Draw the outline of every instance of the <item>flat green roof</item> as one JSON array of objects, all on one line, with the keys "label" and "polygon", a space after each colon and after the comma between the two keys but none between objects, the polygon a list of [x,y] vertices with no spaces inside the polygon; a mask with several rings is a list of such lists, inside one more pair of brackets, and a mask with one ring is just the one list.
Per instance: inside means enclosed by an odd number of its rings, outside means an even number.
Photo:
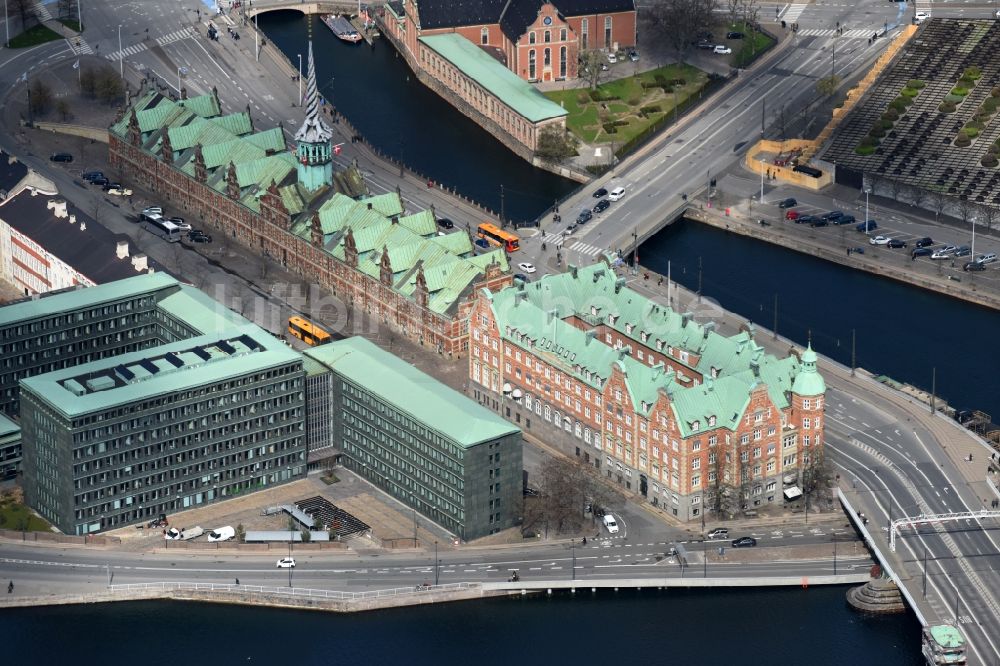
[{"label": "flat green roof", "polygon": [[[300,354],[256,325],[249,324],[213,333],[60,370],[21,380],[21,390],[30,392],[69,418],[141,401],[156,396],[185,390],[301,360]],[[135,377],[126,381],[116,370],[122,365]],[[174,352],[181,365],[177,368],[166,359],[168,352]],[[249,347],[240,337],[245,335],[260,347]],[[201,348],[209,358],[203,358],[193,352],[194,348]],[[84,395],[75,395],[71,388],[84,389]],[[225,342],[231,351],[219,342]]]},{"label": "flat green roof", "polygon": [[511,71],[472,42],[454,33],[419,37],[421,41],[520,115],[532,122],[565,116],[567,112],[562,106],[548,99],[531,85]]},{"label": "flat green roof", "polygon": [[936,642],[943,648],[957,648],[962,647],[965,643],[964,637],[958,629],[950,625],[934,625],[929,628],[930,633]]},{"label": "flat green roof", "polygon": [[223,304],[197,289],[193,287],[182,284],[177,292],[158,300],[157,308],[169,314],[200,332],[205,334],[234,326],[239,326],[247,323],[246,319]]},{"label": "flat green roof", "polygon": [[435,430],[465,448],[493,439],[520,432],[518,428],[484,407],[361,337],[353,337],[305,351],[305,355],[322,363],[366,390],[398,408],[429,428]]},{"label": "flat green roof", "polygon": [[50,295],[44,295],[5,306],[0,308],[0,326],[7,326],[20,322],[44,317],[71,310],[83,309],[106,302],[119,300],[178,285],[178,281],[166,273],[154,272],[95,286],[75,289]]},{"label": "flat green roof", "polygon": [[20,426],[12,420],[3,414],[0,414],[0,437],[5,437],[18,432],[21,430]]}]

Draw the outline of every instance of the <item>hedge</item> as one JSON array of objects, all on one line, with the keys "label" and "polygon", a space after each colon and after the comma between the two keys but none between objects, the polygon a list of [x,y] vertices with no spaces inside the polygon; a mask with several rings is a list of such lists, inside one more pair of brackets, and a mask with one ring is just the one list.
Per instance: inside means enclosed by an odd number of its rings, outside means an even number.
[{"label": "hedge", "polygon": [[982,166],[987,167],[997,167],[1000,162],[995,154],[991,153],[987,153],[981,160]]},{"label": "hedge", "polygon": [[925,87],[926,83],[919,79],[912,79],[907,82],[907,87],[919,90]]},{"label": "hedge", "polygon": [[876,146],[872,145],[860,145],[855,148],[855,153],[863,156],[872,155],[876,150]]}]

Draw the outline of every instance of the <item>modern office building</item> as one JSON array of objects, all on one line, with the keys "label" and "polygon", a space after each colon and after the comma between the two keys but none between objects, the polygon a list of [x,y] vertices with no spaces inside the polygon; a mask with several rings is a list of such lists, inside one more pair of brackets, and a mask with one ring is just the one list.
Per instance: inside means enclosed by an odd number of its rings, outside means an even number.
[{"label": "modern office building", "polygon": [[680,313],[629,288],[608,264],[601,262],[492,293],[483,290],[471,317],[470,390],[476,399],[494,406],[525,429],[602,470],[608,478],[686,521],[702,516],[705,508],[732,514],[794,496],[803,474],[822,459],[825,382],[817,370],[817,358],[811,347],[781,359],[769,354],[755,341],[752,325],[729,337],[717,333],[713,322],[698,324],[690,313]]},{"label": "modern office building", "polygon": [[0,480],[12,478],[19,472],[22,456],[22,443],[20,426],[9,418],[0,413]]},{"label": "modern office building", "polygon": [[88,288],[78,287],[34,296],[0,307],[0,412],[16,415],[18,408],[18,380],[39,374],[133,351],[145,349],[219,329],[246,320],[192,287],[182,284],[167,274],[155,272]]},{"label": "modern office building", "polygon": [[21,381],[21,423],[26,444],[23,464],[26,499],[39,513],[64,532],[77,535],[98,532],[286,482],[306,474],[304,374],[301,355],[253,324],[244,325],[57,370]]},{"label": "modern office building", "polygon": [[341,452],[343,464],[380,488],[466,541],[514,526],[520,514],[522,458],[521,429],[363,338],[353,337],[304,352],[315,365],[310,372],[308,412],[329,415],[311,422],[310,441],[318,447]]}]

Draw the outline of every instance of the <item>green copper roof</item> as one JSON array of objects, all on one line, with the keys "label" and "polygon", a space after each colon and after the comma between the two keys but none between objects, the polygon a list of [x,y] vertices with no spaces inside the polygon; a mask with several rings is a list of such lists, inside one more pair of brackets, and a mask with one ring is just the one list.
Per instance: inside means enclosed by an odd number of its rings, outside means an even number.
[{"label": "green copper roof", "polygon": [[207,94],[182,100],[178,100],[176,104],[181,107],[187,108],[194,113],[204,118],[212,118],[220,115],[221,110],[217,101],[213,94]]},{"label": "green copper roof", "polygon": [[538,122],[548,119],[566,116],[567,112],[558,104],[548,99],[528,83],[512,72],[480,48],[465,38],[453,33],[420,37],[419,40],[499,99],[516,113],[532,122]]},{"label": "green copper roof", "polygon": [[21,429],[19,425],[3,414],[0,414],[0,438],[7,437],[19,432]]},{"label": "green copper roof", "polygon": [[212,117],[209,121],[215,124],[238,136],[243,136],[252,132],[253,128],[251,119],[247,111],[241,111],[241,112],[230,114],[223,116]]},{"label": "green copper roof", "polygon": [[144,274],[92,287],[79,288],[30,299],[0,307],[0,326],[8,326],[15,323],[52,315],[65,311],[85,308],[178,286],[179,282],[174,278],[162,272],[155,272],[151,274]]},{"label": "green copper roof", "polygon": [[386,217],[401,215],[404,209],[399,195],[395,192],[387,192],[383,194],[363,198],[358,202],[366,206],[370,203],[374,210]]},{"label": "green copper roof", "polygon": [[[129,353],[55,371],[21,380],[22,391],[27,390],[69,418],[138,402],[155,396],[166,395],[292,363],[301,363],[301,356],[281,341],[253,324],[245,325],[140,351]],[[175,368],[163,359],[168,352],[175,352],[184,364]],[[134,373],[134,379],[124,381],[114,370],[122,365]],[[189,350],[203,348],[211,355],[207,361]],[[83,387],[90,385],[90,389],[83,395],[74,394],[73,385]],[[160,371],[150,374],[148,364],[156,366]],[[244,344],[246,339],[251,339],[254,345]],[[228,350],[220,342],[224,341],[230,345]]]},{"label": "green copper roof", "polygon": [[246,319],[201,291],[191,286],[180,284],[177,292],[160,299],[157,304],[157,309],[173,317],[187,325],[204,334],[210,333],[234,326],[246,324]]},{"label": "green copper roof", "polygon": [[807,396],[813,396],[822,395],[826,392],[825,382],[822,376],[817,369],[817,356],[809,344],[801,357],[801,368],[799,372],[795,377],[792,387],[792,391],[798,395]]},{"label": "green copper roof", "polygon": [[520,433],[519,429],[496,414],[363,338],[353,337],[305,351],[305,355],[328,366],[341,376],[459,445],[466,448],[515,433]]}]

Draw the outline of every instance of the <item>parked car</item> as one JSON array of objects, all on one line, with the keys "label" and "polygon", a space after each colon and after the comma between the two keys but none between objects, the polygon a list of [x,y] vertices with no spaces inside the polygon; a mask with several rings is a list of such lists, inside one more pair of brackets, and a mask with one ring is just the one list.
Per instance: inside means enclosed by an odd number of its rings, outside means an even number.
[{"label": "parked car", "polygon": [[728,39],[744,39],[744,33],[736,31],[728,31],[726,37]]},{"label": "parked car", "polygon": [[845,225],[852,224],[856,222],[856,218],[852,215],[844,215],[832,221],[834,225]]},{"label": "parked car", "polygon": [[890,239],[882,235],[878,235],[870,239],[869,243],[872,245],[887,245]]},{"label": "parked car", "polygon": [[987,254],[982,254],[977,257],[976,261],[982,264],[987,264],[995,262],[997,259],[996,253],[985,253]]},{"label": "parked car", "polygon": [[613,64],[617,63],[617,57],[616,53],[610,52],[606,54],[606,55],[608,63]]},{"label": "parked car", "polygon": [[276,568],[294,568],[296,565],[294,558],[290,557],[286,557],[279,559],[276,563]]},{"label": "parked car", "polygon": [[110,182],[109,179],[102,175],[94,178],[90,182],[94,185],[102,187]]},{"label": "parked car", "polygon": [[191,242],[196,243],[212,243],[212,238],[210,235],[200,232],[197,233],[191,234],[190,233],[188,237]]},{"label": "parked car", "polygon": [[56,162],[60,162],[69,163],[73,161],[73,157],[71,154],[63,152],[59,152],[51,155],[49,160]]},{"label": "parked car", "polygon": [[709,539],[727,539],[729,534],[728,528],[715,528],[707,533],[706,537]]},{"label": "parked car", "polygon": [[785,220],[796,220],[799,216],[799,212],[795,210],[790,209],[785,212]]},{"label": "parked car", "polygon": [[235,537],[235,529],[231,526],[217,528],[209,532],[207,539],[210,542],[226,541]]},{"label": "parked car", "polygon": [[599,214],[610,207],[610,201],[607,199],[601,199],[592,209],[595,214]]},{"label": "parked car", "polygon": [[185,222],[184,218],[180,217],[172,217],[168,220],[176,225],[180,230],[185,231],[191,231],[192,229],[191,225]]},{"label": "parked car", "polygon": [[441,218],[437,220],[437,225],[445,229],[454,229],[454,223],[449,219],[445,218]]},{"label": "parked car", "polygon": [[617,201],[623,198],[625,193],[625,187],[619,186],[611,190],[608,196],[608,199],[613,202]]},{"label": "parked car", "polygon": [[114,182],[107,182],[102,185],[102,189],[106,192],[112,189],[121,189],[123,188],[122,184]]},{"label": "parked car", "polygon": [[822,215],[821,219],[831,222],[840,218],[844,216],[844,213],[841,211],[831,211]]},{"label": "parked car", "polygon": [[90,171],[82,174],[82,177],[85,181],[92,182],[96,179],[105,177],[102,171]]},{"label": "parked car", "polygon": [[821,217],[811,223],[811,227],[824,227],[829,224],[828,220]]},{"label": "parked car", "polygon": [[529,274],[535,273],[536,269],[534,265],[530,263],[526,262],[518,263],[518,266],[524,273]]},{"label": "parked car", "polygon": [[608,193],[608,189],[602,187],[595,191],[591,196],[598,199],[605,197]]},{"label": "parked car", "polygon": [[971,254],[971,250],[968,246],[964,245],[959,247],[954,251],[954,256],[957,257],[969,256]]},{"label": "parked car", "polygon": [[163,215],[163,208],[159,206],[151,206],[144,208],[142,212],[145,214],[154,214]]},{"label": "parked car", "polygon": [[931,259],[936,260],[950,259],[952,254],[956,252],[957,248],[953,245],[946,245],[933,251],[931,255]]},{"label": "parked car", "polygon": [[867,233],[878,228],[877,222],[874,220],[867,220],[867,221],[860,223],[855,227],[858,232]]},{"label": "parked car", "polygon": [[796,217],[791,219],[797,224],[811,224],[820,219],[814,215],[799,215]]},{"label": "parked car", "polygon": [[903,248],[907,247],[907,243],[901,240],[897,239],[892,239],[890,238],[886,244],[887,247],[896,249]]},{"label": "parked car", "polygon": [[640,57],[637,51],[633,50],[632,50],[628,52],[628,57],[631,62],[638,62],[640,58]]},{"label": "parked car", "polygon": [[935,242],[929,237],[924,237],[917,240],[914,244],[916,248],[922,248],[931,246]]},{"label": "parked car", "polygon": [[698,49],[713,50],[717,47],[713,42],[709,41],[702,41],[694,42]]},{"label": "parked car", "polygon": [[732,541],[731,545],[733,548],[750,547],[756,546],[757,542],[755,538],[747,536],[741,537]]},{"label": "parked car", "polygon": [[120,187],[113,187],[106,192],[110,195],[121,196],[132,196],[132,190],[128,188]]},{"label": "parked car", "polygon": [[915,259],[920,256],[932,256],[934,251],[929,248],[925,247],[916,247],[911,252],[911,258]]},{"label": "parked car", "polygon": [[727,55],[732,53],[732,49],[730,47],[723,45],[716,45],[713,50],[713,54],[718,54]]},{"label": "parked car", "polygon": [[794,198],[786,198],[781,201],[777,204],[780,209],[790,208],[797,205],[797,200]]},{"label": "parked car", "polygon": [[583,209],[579,214],[576,220],[576,224],[584,224],[589,221],[593,218],[593,212],[589,209]]},{"label": "parked car", "polygon": [[966,262],[963,266],[963,270],[968,272],[981,271],[985,270],[985,265],[977,261]]}]

